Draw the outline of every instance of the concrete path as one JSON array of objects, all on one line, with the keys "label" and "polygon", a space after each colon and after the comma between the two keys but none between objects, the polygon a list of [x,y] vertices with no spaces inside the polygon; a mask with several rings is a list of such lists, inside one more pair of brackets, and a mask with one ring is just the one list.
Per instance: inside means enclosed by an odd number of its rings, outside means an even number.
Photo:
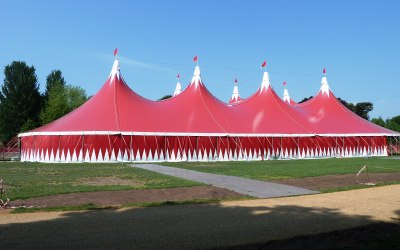
[{"label": "concrete path", "polygon": [[163,166],[152,164],[136,164],[131,166],[152,171],[163,174],[177,177],[212,185],[218,187],[224,188],[243,194],[259,198],[265,198],[289,196],[309,194],[314,194],[318,192],[302,188],[287,185],[268,182],[238,177],[206,173],[183,169]]}]

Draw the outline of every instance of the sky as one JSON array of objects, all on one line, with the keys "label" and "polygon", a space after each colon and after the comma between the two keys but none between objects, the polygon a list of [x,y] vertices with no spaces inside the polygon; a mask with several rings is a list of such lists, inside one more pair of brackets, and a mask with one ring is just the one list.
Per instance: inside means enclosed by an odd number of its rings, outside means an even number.
[{"label": "sky", "polygon": [[0,66],[1,70],[0,85],[4,82],[4,67],[14,61],[23,61],[35,67],[41,91],[44,91],[47,75],[53,70],[61,70],[67,83],[83,87],[89,96],[95,94],[106,81],[114,61],[113,50],[118,47],[121,72],[125,80],[132,90],[149,99],[156,100],[165,95],[173,94],[179,73],[183,89],[188,86],[194,71],[193,57],[197,55],[203,81],[212,94],[224,102],[231,98],[235,78],[237,78],[240,96],[245,98],[253,94],[261,84],[263,72],[260,66],[266,60],[271,83],[278,95],[283,96],[283,81],[286,81],[290,96],[296,101],[314,95],[319,91],[323,68],[326,68],[329,85],[335,96],[354,103],[368,101],[374,103],[374,110],[370,113],[371,117],[389,118],[400,114],[400,84],[398,74],[400,67],[400,1],[378,0],[327,0],[280,1],[258,0],[244,1],[239,0],[165,1],[143,0],[96,1],[60,0],[55,1],[39,0],[1,0],[0,5]]}]

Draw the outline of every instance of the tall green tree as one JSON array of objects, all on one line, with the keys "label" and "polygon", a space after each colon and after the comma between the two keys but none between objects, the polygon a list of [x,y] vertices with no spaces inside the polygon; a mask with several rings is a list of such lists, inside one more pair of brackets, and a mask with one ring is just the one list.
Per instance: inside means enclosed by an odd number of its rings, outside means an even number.
[{"label": "tall green tree", "polygon": [[386,128],[390,129],[394,131],[400,132],[400,115],[398,116],[396,116],[386,120]]},{"label": "tall green tree", "polygon": [[77,108],[88,100],[88,98],[85,90],[82,88],[78,86],[67,85],[66,88],[68,105],[69,109],[68,113]]},{"label": "tall green tree", "polygon": [[48,90],[48,98],[43,109],[40,115],[42,125],[49,123],[65,115],[75,109],[81,105],[87,100],[87,96],[85,90],[78,86],[65,85],[61,84],[55,84]]},{"label": "tall green tree", "polygon": [[5,79],[0,92],[0,140],[5,144],[20,132],[22,127],[28,130],[33,128],[39,125],[39,116],[42,104],[42,98],[39,91],[39,84],[35,72],[35,68],[32,66],[29,67],[25,62],[19,61],[15,61],[6,66],[4,70]]},{"label": "tall green tree", "polygon": [[47,77],[46,82],[46,86],[44,95],[45,97],[45,101],[49,100],[48,99],[49,92],[52,88],[53,86],[58,85],[65,86],[66,84],[66,83],[63,76],[62,77],[62,72],[59,70],[53,70]]},{"label": "tall green tree", "polygon": [[371,122],[375,123],[375,124],[380,126],[382,127],[386,127],[386,122],[381,118],[383,117],[379,117],[377,118],[373,118],[372,117]]},{"label": "tall green tree", "polygon": [[353,112],[357,114],[359,116],[367,120],[369,120],[369,112],[373,110],[373,104],[370,102],[359,102],[361,103],[357,103],[354,107],[354,111]]},{"label": "tall green tree", "polygon": [[68,101],[67,94],[64,86],[60,84],[55,84],[48,90],[47,97],[44,108],[40,115],[40,118],[42,125],[46,124],[55,120],[61,117],[67,113],[69,112]]}]

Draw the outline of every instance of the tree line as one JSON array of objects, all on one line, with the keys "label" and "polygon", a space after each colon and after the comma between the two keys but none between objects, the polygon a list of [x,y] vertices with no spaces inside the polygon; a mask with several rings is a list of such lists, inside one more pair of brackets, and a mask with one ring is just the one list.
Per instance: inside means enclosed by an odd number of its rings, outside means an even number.
[{"label": "tree line", "polygon": [[75,109],[85,102],[88,98],[84,89],[78,86],[67,84],[60,70],[54,70],[47,76],[45,89],[44,93],[40,93],[40,87],[34,66],[28,66],[24,61],[14,61],[5,67],[4,72],[4,82],[0,91],[0,142],[4,145],[17,135],[18,133],[27,131],[46,124],[55,120],[61,117]]}]

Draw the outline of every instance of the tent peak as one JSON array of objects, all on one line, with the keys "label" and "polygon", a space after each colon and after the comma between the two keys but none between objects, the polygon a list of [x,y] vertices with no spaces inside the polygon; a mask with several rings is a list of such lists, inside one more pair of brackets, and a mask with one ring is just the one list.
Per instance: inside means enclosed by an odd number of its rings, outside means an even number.
[{"label": "tent peak", "polygon": [[196,65],[194,70],[193,77],[191,83],[191,84],[195,84],[196,88],[199,84],[202,84],[200,73],[200,69],[198,65]]},{"label": "tent peak", "polygon": [[114,61],[112,69],[109,76],[110,79],[110,83],[116,76],[119,81],[120,77],[120,72],[119,61],[118,59],[114,59],[116,60]]},{"label": "tent peak", "polygon": [[235,84],[233,89],[233,93],[231,98],[229,102],[230,103],[234,103],[238,102],[242,100],[239,94],[238,87],[238,86],[239,85]]},{"label": "tent peak", "polygon": [[269,75],[267,71],[265,71],[263,75],[263,78],[260,89],[260,93],[262,92],[265,87],[265,91],[266,90],[269,88],[270,84]]},{"label": "tent peak", "polygon": [[283,99],[283,101],[289,103],[289,104],[291,103],[291,99],[288,91],[286,87],[284,90]]},{"label": "tent peak", "polygon": [[326,76],[323,76],[321,81],[321,85],[320,92],[322,92],[322,94],[326,94],[329,98],[329,94],[330,90],[328,83],[327,78]]},{"label": "tent peak", "polygon": [[181,92],[181,85],[179,81],[179,79],[176,85],[175,92],[174,90],[173,96],[179,95]]}]

